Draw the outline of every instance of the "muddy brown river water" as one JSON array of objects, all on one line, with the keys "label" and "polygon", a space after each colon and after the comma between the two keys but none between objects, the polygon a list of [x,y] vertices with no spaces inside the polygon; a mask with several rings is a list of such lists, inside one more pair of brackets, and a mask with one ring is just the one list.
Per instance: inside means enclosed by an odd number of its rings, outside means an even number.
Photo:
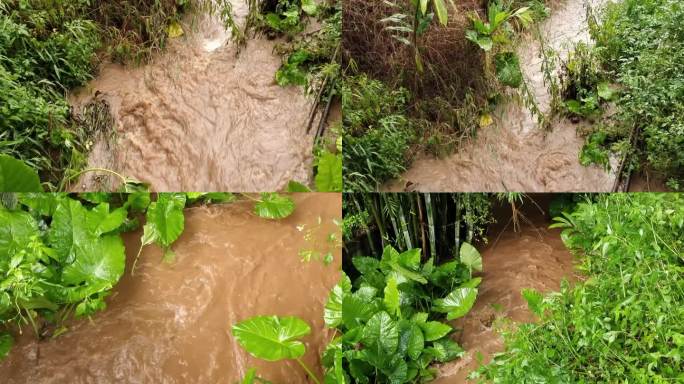
[{"label": "muddy brown river water", "polygon": [[[291,180],[307,182],[311,179],[313,135],[306,135],[306,124],[311,102],[299,87],[279,87],[274,80],[275,71],[280,67],[281,58],[272,51],[279,41],[262,38],[251,39],[239,55],[220,21],[210,16],[197,16],[197,21],[185,25],[185,36],[172,40],[166,50],[147,64],[137,68],[112,64],[104,65],[94,80],[70,97],[76,111],[95,97],[109,102],[115,122],[115,138],[97,140],[89,156],[89,167],[112,169],[126,176],[150,183],[155,191],[271,191],[281,189]],[[101,185],[91,174],[75,186],[85,190],[102,189]],[[234,0],[234,11],[240,23],[248,11],[245,0]],[[106,181],[103,188],[111,188],[111,181]]]},{"label": "muddy brown river water", "polygon": [[[300,316],[312,326],[312,334],[304,339],[307,346],[306,363],[320,369],[319,356],[332,335],[323,325],[323,308],[329,289],[337,283],[341,266],[341,249],[334,250],[334,262],[328,266],[317,260],[305,263],[300,260],[299,251],[310,248],[312,243],[325,244],[329,234],[340,232],[333,220],[340,220],[341,196],[333,194],[304,194],[295,196],[297,208],[293,216],[281,221],[269,221],[253,216],[250,202],[186,209],[186,230],[173,247],[178,259],[171,265],[161,262],[161,250],[153,247],[144,250],[134,276],[126,274],[108,301],[108,309],[94,316],[92,321],[78,321],[63,336],[38,343],[32,335],[24,334],[6,361],[0,363],[0,380],[3,384],[168,383],[237,383],[248,368],[257,367],[261,376],[276,383],[309,383],[302,370],[296,363],[283,362],[271,363],[252,358],[236,343],[230,332],[231,325],[252,316],[261,315]],[[126,237],[129,267],[139,245],[139,232]],[[297,227],[303,225],[314,229],[312,240],[307,241]]]},{"label": "muddy brown river water", "polygon": [[[494,354],[503,350],[503,341],[496,329],[495,321],[499,318],[505,317],[516,322],[530,322],[535,320],[521,294],[522,288],[533,288],[542,292],[558,291],[561,281],[565,278],[571,281],[576,280],[573,255],[565,248],[560,237],[560,230],[548,230],[548,218],[543,217],[532,209],[525,211],[532,223],[523,224],[519,233],[514,232],[511,225],[503,231],[489,236],[490,244],[482,251],[483,267],[482,282],[477,300],[472,310],[454,325],[462,330],[455,338],[466,351],[464,358],[439,366],[439,377],[434,384],[457,384],[472,383],[465,378],[479,366],[476,356],[478,352],[483,355],[485,363],[490,361]],[[499,311],[493,306],[500,306]]]},{"label": "muddy brown river water", "polygon": [[[577,135],[577,126],[566,119],[554,119],[550,131],[546,132],[541,128],[526,107],[513,100],[497,108],[494,114],[495,123],[488,127],[480,129],[477,137],[463,144],[456,153],[443,159],[436,159],[422,154],[400,179],[389,183],[383,189],[395,191],[409,190],[427,192],[454,191],[470,192],[489,191],[513,191],[536,192],[611,191],[615,182],[615,175],[595,166],[585,167],[580,164],[578,158],[585,139]],[[561,0],[553,7],[551,17],[542,23],[541,31],[547,41],[547,45],[559,53],[560,58],[565,58],[575,42],[589,41],[586,19],[585,0]],[[539,44],[533,37],[527,37],[518,50],[523,71],[542,111],[549,111],[551,97],[544,83]],[[607,0],[587,0],[594,7],[600,7]],[[617,167],[616,160],[613,160],[613,170]]]}]

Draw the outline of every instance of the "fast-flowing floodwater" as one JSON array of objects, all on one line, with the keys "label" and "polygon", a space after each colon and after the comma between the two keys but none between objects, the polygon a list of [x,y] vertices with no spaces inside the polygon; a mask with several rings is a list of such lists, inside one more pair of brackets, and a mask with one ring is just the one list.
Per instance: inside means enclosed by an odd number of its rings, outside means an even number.
[{"label": "fast-flowing floodwater", "polygon": [[575,280],[574,257],[564,246],[560,237],[560,230],[548,230],[549,220],[536,213],[531,208],[525,212],[531,223],[523,223],[519,232],[514,232],[512,224],[489,237],[491,243],[482,251],[483,267],[482,282],[476,302],[472,310],[454,325],[463,331],[456,334],[455,339],[466,351],[464,358],[439,366],[439,377],[434,384],[458,384],[471,383],[466,379],[473,370],[478,369],[477,352],[482,353],[485,362],[489,362],[494,354],[503,350],[503,341],[496,329],[495,320],[506,317],[516,322],[531,322],[535,320],[521,294],[522,288],[533,288],[542,292],[559,291],[561,279]]},{"label": "fast-flowing floodwater", "polygon": [[[257,37],[250,40],[236,57],[238,47],[230,41],[229,36],[219,19],[207,16],[196,16],[194,21],[185,24],[185,36],[172,40],[166,50],[147,64],[137,68],[112,64],[103,65],[96,79],[70,97],[76,110],[95,98],[109,102],[115,122],[115,137],[109,141],[101,140],[95,143],[89,158],[89,166],[111,169],[129,177],[150,183],[155,191],[271,191],[281,189],[291,180],[307,182],[311,179],[313,134],[307,136],[306,125],[311,103],[300,87],[279,87],[273,79],[282,59],[272,51],[280,41]],[[96,178],[89,174],[75,187],[87,190],[102,189]],[[242,21],[248,10],[245,0],[234,0],[234,11],[238,20]],[[111,187],[107,181],[103,187]]]},{"label": "fast-flowing floodwater", "polygon": [[[478,136],[462,144],[455,154],[443,159],[436,159],[422,154],[401,178],[386,185],[384,189],[399,191],[406,189],[425,192],[456,191],[470,192],[485,191],[564,192],[577,191],[612,191],[616,176],[597,166],[585,167],[579,163],[579,154],[585,140],[576,133],[578,126],[565,119],[555,119],[548,132],[538,126],[536,119],[525,106],[511,100],[498,108],[494,115],[495,123],[478,131]],[[585,0],[564,0],[554,6],[550,17],[540,27],[549,48],[553,48],[561,58],[566,58],[575,42],[590,40],[586,19]],[[530,35],[518,50],[523,71],[542,111],[549,111],[551,97],[544,83],[539,42]],[[592,7],[600,7],[606,0],[588,0]]]},{"label": "fast-flowing floodwater", "polygon": [[[338,246],[334,251],[334,262],[326,267],[321,261],[301,262],[299,254],[300,250],[315,249],[327,253],[329,233],[340,236],[338,227],[332,220],[340,220],[341,197],[333,194],[303,194],[296,196],[297,209],[291,217],[281,221],[270,221],[256,217],[251,211],[253,204],[247,203],[186,209],[186,230],[173,247],[178,259],[172,264],[161,262],[162,250],[152,247],[144,250],[134,276],[127,272],[108,301],[108,309],[94,316],[92,321],[76,321],[68,332],[54,339],[39,342],[31,335],[25,334],[6,360],[0,364],[0,380],[3,384],[168,383],[237,383],[248,368],[257,367],[261,376],[276,383],[309,383],[297,363],[285,362],[271,363],[252,358],[235,341],[230,331],[231,325],[249,317],[259,315],[299,316],[312,326],[312,334],[304,338],[307,347],[306,364],[320,369],[319,357],[333,333],[323,327],[323,309],[329,290],[338,282],[341,265],[341,252]],[[139,245],[139,233],[126,237],[129,267]],[[308,230],[311,235],[309,241],[304,238]]]}]

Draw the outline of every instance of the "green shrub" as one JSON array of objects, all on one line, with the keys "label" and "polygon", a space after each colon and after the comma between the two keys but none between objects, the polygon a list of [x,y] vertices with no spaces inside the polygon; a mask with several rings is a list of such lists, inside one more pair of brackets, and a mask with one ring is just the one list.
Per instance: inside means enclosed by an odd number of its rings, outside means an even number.
[{"label": "green shrub", "polygon": [[678,0],[626,0],[608,4],[600,23],[593,25],[591,31],[596,43],[595,52],[607,70],[623,88],[623,95],[618,99],[619,115],[616,120],[630,131],[634,126],[641,132],[644,154],[642,158],[649,166],[670,178],[684,180],[684,91],[684,30],[681,21],[684,16],[684,3]]},{"label": "green shrub", "polygon": [[346,78],[342,88],[343,102],[344,160],[344,186],[346,190],[365,191],[375,190],[382,183],[401,174],[410,163],[407,154],[410,144],[416,139],[411,121],[404,114],[409,98],[408,92],[404,89],[392,90],[380,81],[370,79],[364,75]]},{"label": "green shrub", "polygon": [[579,204],[574,212],[556,220],[564,230],[561,236],[567,247],[582,255],[581,269],[587,277],[573,287],[564,282],[560,292],[551,294],[542,300],[539,294],[525,290],[532,311],[541,319],[538,324],[524,324],[505,334],[506,350],[474,375],[492,383],[565,383],[598,384],[619,383],[652,384],[678,383],[684,381],[684,305],[684,237],[684,196],[676,194],[615,194],[599,196],[596,201]]}]

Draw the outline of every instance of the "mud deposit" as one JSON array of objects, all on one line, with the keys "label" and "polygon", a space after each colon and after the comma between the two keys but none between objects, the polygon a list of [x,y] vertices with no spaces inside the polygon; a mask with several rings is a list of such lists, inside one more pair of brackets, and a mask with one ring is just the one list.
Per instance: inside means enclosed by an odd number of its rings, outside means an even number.
[{"label": "mud deposit", "polygon": [[[456,153],[444,159],[421,156],[401,178],[385,186],[385,189],[399,191],[406,189],[425,192],[454,191],[472,192],[483,191],[568,192],[577,191],[611,191],[615,181],[615,176],[598,167],[583,167],[578,160],[584,139],[576,134],[578,126],[565,119],[552,121],[551,131],[544,131],[524,105],[512,100],[495,110],[493,125],[479,130],[477,137],[463,144]],[[575,42],[589,41],[584,0],[566,0],[553,7],[551,17],[541,24],[541,30],[549,47],[554,49],[564,60]],[[542,71],[542,60],[539,56],[540,45],[536,39],[529,35],[518,50],[523,71],[542,111],[549,111],[551,97],[546,88]],[[588,0],[593,7],[600,7],[606,0]]]},{"label": "mud deposit", "polygon": [[[283,88],[275,83],[274,76],[282,60],[272,51],[278,42],[260,38],[250,40],[239,56],[221,22],[209,16],[197,16],[193,22],[188,21],[184,26],[185,36],[171,41],[166,51],[142,67],[134,68],[112,64],[104,65],[96,79],[70,97],[72,103],[77,110],[94,98],[103,99],[110,104],[115,121],[115,138],[109,141],[100,140],[95,143],[89,158],[89,166],[112,169],[126,176],[150,183],[155,191],[199,190],[204,191],[271,191],[281,189],[291,180],[306,182],[310,179],[313,138],[305,132],[310,103],[299,86]],[[90,176],[81,180],[76,187],[88,190],[102,189],[101,181]],[[234,1],[234,11],[240,24],[247,12],[246,1]],[[119,181],[106,180],[104,189],[112,188],[107,183]]]},{"label": "mud deposit", "polygon": [[[329,233],[339,231],[332,219],[340,219],[341,198],[332,194],[296,195],[297,209],[294,215],[282,221],[268,221],[254,216],[249,203],[186,209],[186,230],[174,247],[178,259],[171,265],[161,262],[161,250],[149,247],[144,251],[134,277],[127,273],[108,302],[108,309],[88,321],[77,321],[67,333],[55,339],[37,343],[32,335],[24,335],[7,360],[0,364],[0,380],[5,384],[35,383],[237,383],[249,367],[257,367],[262,376],[276,383],[308,383],[300,367],[294,363],[269,363],[254,359],[242,350],[230,334],[231,325],[251,316],[276,314],[300,316],[312,326],[312,334],[304,339],[308,349],[304,360],[312,367],[320,367],[319,356],[332,335],[323,325],[323,307],[330,289],[339,278],[341,251],[334,251],[335,262],[328,267],[319,262],[302,263],[297,252],[310,246],[296,226],[315,226],[321,218],[322,227],[314,232],[314,240],[324,244]],[[131,234],[126,240],[130,266],[139,245],[139,234]]]},{"label": "mud deposit", "polygon": [[490,245],[482,253],[484,274],[476,304],[468,315],[456,323],[456,327],[463,330],[454,337],[467,352],[463,358],[439,367],[440,375],[434,384],[461,384],[471,382],[465,379],[474,370],[478,368],[477,353],[482,353],[485,363],[490,361],[494,354],[503,350],[503,341],[496,329],[495,320],[505,317],[516,322],[532,322],[534,318],[520,293],[523,288],[533,288],[542,292],[557,291],[563,278],[574,280],[573,257],[565,247],[560,238],[560,230],[548,230],[548,219],[530,214],[532,224],[523,225],[519,233],[513,232],[512,225],[502,232],[490,236]]}]

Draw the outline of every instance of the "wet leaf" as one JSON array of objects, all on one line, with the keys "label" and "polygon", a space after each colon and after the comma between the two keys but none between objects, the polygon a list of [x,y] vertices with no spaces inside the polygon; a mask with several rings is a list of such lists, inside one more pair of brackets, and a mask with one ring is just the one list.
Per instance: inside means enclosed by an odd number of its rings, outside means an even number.
[{"label": "wet leaf", "polygon": [[296,181],[293,181],[293,180],[288,183],[287,192],[291,193],[302,192],[311,192],[311,189],[305,185]]},{"label": "wet leaf", "polygon": [[254,208],[257,216],[268,219],[281,219],[289,216],[294,212],[295,206],[294,202],[291,198],[274,193],[262,193],[260,201],[256,203]]},{"label": "wet leaf", "polygon": [[7,155],[0,155],[0,192],[42,192],[43,190],[37,172],[20,160],[15,159]]},{"label": "wet leaf", "polygon": [[400,300],[399,291],[397,287],[397,282],[395,278],[391,277],[387,280],[387,284],[384,290],[384,302],[385,306],[389,313],[394,314],[400,317]]},{"label": "wet leaf", "polygon": [[317,169],[317,173],[315,179],[316,189],[321,192],[342,192],[342,156],[331,153],[326,151],[318,160]]},{"label": "wet leaf", "polygon": [[390,316],[387,312],[381,311],[372,316],[368,321],[363,330],[362,334],[364,345],[378,355],[391,354],[396,351],[398,344],[398,330],[396,322]]},{"label": "wet leaf", "polygon": [[324,308],[324,320],[327,327],[334,328],[340,325],[343,319],[342,314],[342,307],[343,299],[346,295],[351,294],[351,290],[352,286],[351,281],[347,275],[342,271],[340,282],[333,287]]},{"label": "wet leaf", "polygon": [[425,341],[432,341],[437,340],[445,336],[451,332],[452,328],[450,325],[436,321],[428,321],[430,322],[419,323],[419,325],[424,334]]},{"label": "wet leaf", "polygon": [[168,248],[171,244],[177,240],[184,230],[184,216],[183,211],[186,201],[186,195],[181,193],[160,193],[157,200],[149,205],[146,216],[147,221],[144,227],[143,244],[148,244],[155,242],[164,248]]},{"label": "wet leaf", "polygon": [[304,355],[305,351],[305,345],[298,339],[309,334],[311,330],[308,324],[302,320],[296,317],[258,316],[246,320],[237,324],[232,327],[232,332],[239,344],[253,356],[268,361],[277,361],[285,359],[295,359]]},{"label": "wet leaf", "polygon": [[443,299],[438,299],[434,301],[435,311],[445,313],[447,313],[447,319],[450,320],[456,319],[464,316],[468,313],[474,304],[476,299],[478,290],[474,288],[469,288],[458,288],[451,292],[448,296]]},{"label": "wet leaf", "polygon": [[465,264],[470,270],[483,271],[482,259],[480,254],[475,247],[468,243],[464,242],[461,247],[460,252],[460,259],[461,263]]}]

